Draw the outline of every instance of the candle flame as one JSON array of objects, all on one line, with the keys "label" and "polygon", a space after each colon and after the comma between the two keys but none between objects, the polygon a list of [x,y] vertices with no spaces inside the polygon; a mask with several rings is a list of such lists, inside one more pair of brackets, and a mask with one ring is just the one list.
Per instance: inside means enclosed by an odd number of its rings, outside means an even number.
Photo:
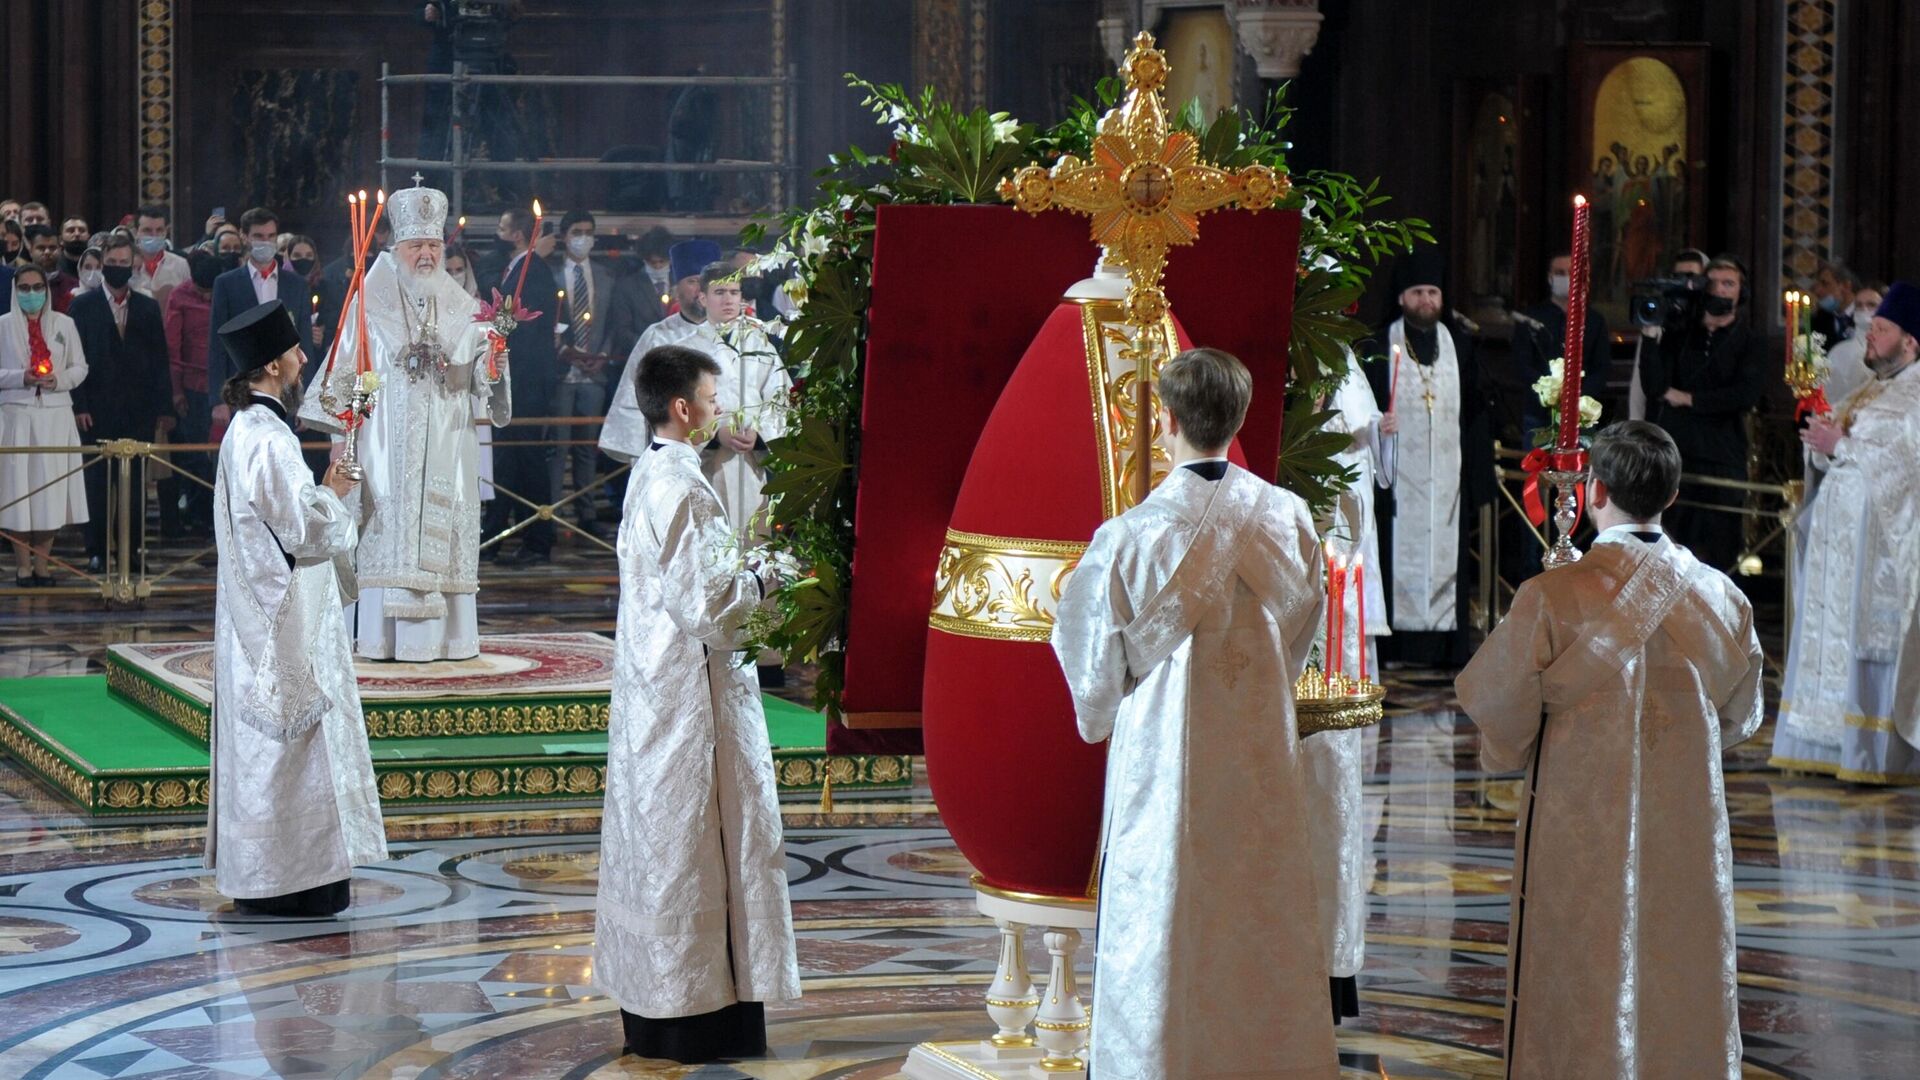
[{"label": "candle flame", "polygon": [[1576,194],[1573,200],[1575,207],[1583,207],[1587,205],[1587,200],[1584,195]]},{"label": "candle flame", "polygon": [[533,211],[536,217],[542,217],[543,213],[541,205],[538,199],[536,197],[532,203]]},{"label": "candle flame", "polygon": [[362,188],[358,193],[359,200],[364,203],[367,200],[368,196],[367,192]]},{"label": "candle flame", "polygon": [[384,190],[377,190],[377,203],[383,206],[386,198]]},{"label": "candle flame", "polygon": [[461,216],[458,220],[457,224],[459,228],[464,228],[468,219],[464,216]]},{"label": "candle flame", "polygon": [[355,194],[349,193],[347,200],[350,206],[355,205],[357,200]]}]

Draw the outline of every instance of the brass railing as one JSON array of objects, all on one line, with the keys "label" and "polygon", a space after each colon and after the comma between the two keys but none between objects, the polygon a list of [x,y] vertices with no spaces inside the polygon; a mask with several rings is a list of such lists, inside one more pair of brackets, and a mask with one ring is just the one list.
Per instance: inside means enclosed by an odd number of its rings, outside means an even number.
[{"label": "brass railing", "polygon": [[[1793,587],[1798,555],[1795,523],[1803,507],[1806,490],[1802,481],[1765,483],[1683,474],[1681,484],[1743,492],[1747,497],[1740,505],[1723,505],[1681,498],[1676,505],[1738,515],[1758,525],[1749,530],[1735,571],[1744,576],[1758,576],[1764,572],[1766,554],[1778,549],[1783,580],[1784,637],[1790,640],[1794,615]],[[1486,630],[1503,615],[1518,585],[1501,576],[1500,534],[1512,515],[1544,552],[1550,538],[1526,519],[1521,493],[1528,474],[1506,463],[1518,463],[1523,453],[1495,445],[1498,498],[1480,512],[1478,599],[1482,630]],[[1576,531],[1576,539],[1591,535],[1591,526],[1583,520]]]},{"label": "brass railing", "polygon": [[[105,472],[106,537],[101,570],[97,573],[60,557],[57,551],[48,562],[76,581],[48,586],[0,586],[0,596],[98,596],[107,604],[136,605],[158,594],[212,593],[214,544],[210,537],[184,551],[155,548],[148,524],[153,489],[164,479],[182,480],[210,493],[213,485],[186,467],[172,464],[177,456],[218,453],[218,443],[173,443],[118,439],[79,446],[0,447],[0,455],[81,455],[82,464],[28,491],[0,496],[0,511],[93,468]],[[632,467],[624,464],[597,474],[591,482],[546,504],[499,482],[497,465],[483,481],[499,497],[510,500],[532,513],[481,540],[481,550],[494,548],[543,520],[579,538],[584,551],[611,556],[615,547],[560,512],[596,491],[606,491]],[[610,559],[604,568],[563,567],[540,574],[540,580],[557,584],[606,584],[618,581]],[[535,417],[516,420],[495,435],[514,435],[534,429],[598,426],[604,417]],[[493,450],[547,447],[563,454],[575,446],[597,446],[597,439],[495,438],[489,446]],[[77,524],[61,530],[55,544],[72,543],[74,531],[89,528]],[[481,564],[482,585],[508,575]],[[302,442],[306,450],[330,449],[327,440]],[[0,540],[24,542],[26,538],[0,528]],[[148,463],[136,484],[135,461]]]}]

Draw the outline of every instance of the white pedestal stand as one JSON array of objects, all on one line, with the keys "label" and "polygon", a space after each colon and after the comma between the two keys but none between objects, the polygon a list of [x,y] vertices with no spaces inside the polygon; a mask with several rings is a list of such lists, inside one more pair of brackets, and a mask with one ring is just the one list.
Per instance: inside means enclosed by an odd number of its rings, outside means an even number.
[{"label": "white pedestal stand", "polygon": [[[993,919],[1001,932],[1001,949],[995,977],[986,994],[987,1011],[998,1032],[983,1040],[920,1044],[909,1056],[903,1074],[912,1080],[1073,1080],[1086,1077],[1085,1053],[1090,1033],[1090,1018],[1078,994],[1074,966],[1084,930],[1094,929],[1095,902],[1006,892],[983,884],[975,877],[976,902],[981,913]],[[1044,998],[1031,980],[1025,955],[1024,933],[1029,926],[1044,927],[1043,940],[1051,958]]]}]

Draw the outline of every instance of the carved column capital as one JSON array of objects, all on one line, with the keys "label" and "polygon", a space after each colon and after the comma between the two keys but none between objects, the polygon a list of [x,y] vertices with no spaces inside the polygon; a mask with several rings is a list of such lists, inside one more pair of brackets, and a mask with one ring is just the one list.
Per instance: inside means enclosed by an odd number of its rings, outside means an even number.
[{"label": "carved column capital", "polygon": [[1324,16],[1317,9],[1317,0],[1236,0],[1231,7],[1231,15],[1240,45],[1254,60],[1259,77],[1266,80],[1294,78],[1299,74],[1301,61],[1315,46]]}]

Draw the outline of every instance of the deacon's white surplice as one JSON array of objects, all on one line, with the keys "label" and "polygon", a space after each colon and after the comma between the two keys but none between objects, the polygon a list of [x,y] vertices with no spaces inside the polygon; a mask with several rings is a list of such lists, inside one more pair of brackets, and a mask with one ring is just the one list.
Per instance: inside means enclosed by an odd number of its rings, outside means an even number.
[{"label": "deacon's white surplice", "polygon": [[[633,349],[601,435],[601,448],[621,461],[633,460],[648,444],[647,427],[638,409],[634,377],[642,357],[654,347],[671,344],[694,348],[713,358],[723,370],[715,379],[723,426],[731,426],[735,420],[758,431],[764,443],[785,434],[786,402],[792,383],[761,321],[744,316],[720,328],[706,322],[692,323],[677,314],[650,327]],[[717,442],[701,450],[702,469],[724,506],[728,520],[736,534],[748,540],[768,530],[753,527],[753,516],[761,507],[766,475],[763,450],[740,454]]]},{"label": "deacon's white surplice", "polygon": [[[355,563],[360,591],[356,614],[357,652],[367,658],[418,661],[472,658],[479,650],[476,608],[481,511],[478,441],[474,424],[475,402],[482,402],[493,427],[504,426],[512,418],[508,378],[492,384],[485,376],[486,328],[472,320],[478,304],[444,269],[419,282],[388,253],[382,253],[364,279],[370,361],[380,380],[375,408],[357,436],[357,456],[367,474],[358,492],[370,507]],[[328,391],[338,409],[345,409],[355,372],[359,335],[356,308],[349,311],[328,384],[316,373],[300,413],[309,427],[339,433],[342,423],[319,398]]]},{"label": "deacon's white surplice", "polygon": [[1090,1074],[1103,1080],[1193,1077],[1331,1078],[1338,1072],[1308,822],[1313,813],[1297,740],[1291,687],[1305,664],[1323,607],[1313,526],[1302,501],[1235,466],[1218,482],[1177,467],[1144,503],[1101,526],[1062,595],[1053,642],[1073,694],[1081,735],[1093,742],[1109,738]]},{"label": "deacon's white surplice", "polygon": [[1461,464],[1461,388],[1459,367],[1451,333],[1444,323],[1437,326],[1438,356],[1421,365],[1406,348],[1405,319],[1396,319],[1389,329],[1389,344],[1401,351],[1397,373],[1390,373],[1399,431],[1393,436],[1389,482],[1394,494],[1392,552],[1392,628],[1395,632],[1450,631],[1456,628]]},{"label": "deacon's white surplice", "polygon": [[[1320,913],[1331,976],[1355,976],[1363,966],[1371,847],[1362,797],[1366,745],[1378,735],[1372,728],[1321,732],[1300,741],[1313,811],[1310,818]],[[1339,650],[1346,674],[1358,676],[1364,651],[1369,678],[1379,679],[1377,658],[1371,639],[1389,632],[1381,585],[1378,536],[1374,526],[1374,488],[1381,466],[1380,412],[1363,374],[1351,359],[1348,374],[1326,406],[1337,412],[1327,430],[1348,433],[1354,441],[1334,458],[1337,463],[1354,469],[1360,475],[1339,499],[1328,532],[1334,553],[1349,563]],[[1366,635],[1359,633],[1363,591]]]},{"label": "deacon's white surplice", "polygon": [[295,436],[276,406],[257,400],[235,413],[221,447],[215,489],[217,568],[211,798],[206,858],[222,895],[250,899],[279,896],[346,879],[354,865],[384,861],[387,851],[344,615],[345,602],[335,564],[350,559],[357,537],[355,514],[330,490],[315,484]]},{"label": "deacon's white surplice", "polygon": [[1831,458],[1812,457],[1824,476],[1802,520],[1805,530],[1796,591],[1796,609],[1772,759],[1780,767],[1825,771],[1854,782],[1920,782],[1920,578],[1920,398],[1920,363],[1888,378],[1868,380],[1837,406],[1835,419],[1846,429]]},{"label": "deacon's white surplice", "polygon": [[699,1015],[742,1001],[775,1001],[799,997],[800,989],[773,764],[756,672],[737,652],[746,619],[762,602],[762,584],[742,566],[737,543],[691,446],[673,441],[643,454],[630,479],[617,543],[621,577],[593,977],[627,1012],[654,1019]]},{"label": "deacon's white surplice", "polygon": [[1610,1080],[1662,1077],[1738,1079],[1740,1072],[1731,849],[1721,762],[1723,750],[1751,736],[1763,720],[1763,659],[1748,602],[1727,578],[1664,538],[1650,544],[1609,528],[1580,562],[1533,577],[1456,682],[1459,701],[1482,732],[1482,762],[1489,771],[1527,770],[1517,834],[1509,940],[1508,1054],[1511,1077]]}]

